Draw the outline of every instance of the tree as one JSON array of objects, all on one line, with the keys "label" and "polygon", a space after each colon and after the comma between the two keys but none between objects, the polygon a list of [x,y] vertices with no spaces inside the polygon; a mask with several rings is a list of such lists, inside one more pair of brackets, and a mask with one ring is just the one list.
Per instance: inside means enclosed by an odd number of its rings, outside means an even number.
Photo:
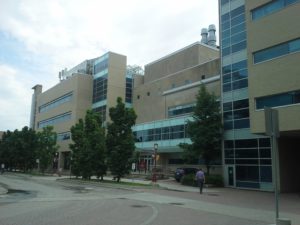
[{"label": "tree", "polygon": [[137,117],[133,109],[129,108],[125,108],[125,105],[120,97],[118,97],[116,107],[109,108],[109,113],[112,123],[108,123],[107,130],[106,142],[108,158],[108,165],[110,169],[111,173],[117,177],[118,183],[122,177],[130,171],[131,167],[131,161],[135,147],[135,143],[133,134],[131,128],[135,123]]},{"label": "tree", "polygon": [[222,126],[221,119],[220,106],[215,95],[209,93],[206,89],[204,85],[202,85],[198,93],[197,98],[197,102],[194,110],[193,117],[193,121],[188,121],[188,127],[187,132],[191,139],[192,144],[180,144],[180,147],[184,149],[184,154],[185,158],[191,159],[193,157],[200,157],[203,159],[207,169],[207,173],[209,176],[210,166],[213,160],[220,159],[221,155],[221,144]]},{"label": "tree", "polygon": [[105,152],[106,152],[105,139],[105,131],[102,125],[101,117],[99,113],[93,112],[92,110],[88,110],[85,117],[84,122],[81,118],[78,123],[74,125],[71,129],[73,144],[69,144],[72,151],[72,162],[71,160],[72,168],[72,173],[77,176],[82,176],[83,179],[90,179],[91,175],[95,175],[99,178],[103,179],[103,175],[106,174],[106,168],[107,170]]},{"label": "tree", "polygon": [[46,126],[48,127],[43,127],[42,131],[37,133],[38,143],[38,147],[37,156],[39,160],[41,173],[44,173],[51,163],[55,154],[59,147],[56,144],[57,139],[57,135],[56,132],[53,132],[53,127],[51,126]]},{"label": "tree", "polygon": [[4,132],[0,146],[0,158],[2,163],[4,163],[7,168],[11,168],[20,169],[24,171],[30,170],[34,168],[35,164],[37,144],[37,137],[35,131],[25,126],[21,131],[17,130],[13,132],[10,131]]}]

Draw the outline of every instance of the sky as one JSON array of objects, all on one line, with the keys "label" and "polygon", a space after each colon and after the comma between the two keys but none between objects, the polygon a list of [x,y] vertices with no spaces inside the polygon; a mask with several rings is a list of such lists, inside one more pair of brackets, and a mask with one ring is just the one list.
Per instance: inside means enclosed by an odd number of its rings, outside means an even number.
[{"label": "sky", "polygon": [[0,0],[0,131],[20,129],[29,125],[32,93],[32,87],[40,83],[45,91],[59,82],[58,72],[65,68],[70,69],[85,60],[98,57],[110,51],[122,54],[127,56],[127,64],[143,66],[153,61],[184,47],[201,40],[200,32],[202,28],[207,28],[211,24],[215,24],[217,28],[217,40],[218,38],[218,0],[187,0],[183,1],[167,0],[42,0]]}]

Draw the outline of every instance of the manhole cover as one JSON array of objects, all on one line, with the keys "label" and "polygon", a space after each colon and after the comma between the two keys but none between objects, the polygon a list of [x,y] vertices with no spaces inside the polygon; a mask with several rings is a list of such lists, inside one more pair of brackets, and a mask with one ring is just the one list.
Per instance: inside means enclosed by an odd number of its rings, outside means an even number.
[{"label": "manhole cover", "polygon": [[131,205],[131,207],[136,208],[144,208],[148,206],[144,205]]},{"label": "manhole cover", "polygon": [[210,196],[220,196],[217,194],[207,194]]},{"label": "manhole cover", "polygon": [[185,205],[182,203],[178,203],[174,202],[176,203],[170,203],[168,204],[175,205]]}]

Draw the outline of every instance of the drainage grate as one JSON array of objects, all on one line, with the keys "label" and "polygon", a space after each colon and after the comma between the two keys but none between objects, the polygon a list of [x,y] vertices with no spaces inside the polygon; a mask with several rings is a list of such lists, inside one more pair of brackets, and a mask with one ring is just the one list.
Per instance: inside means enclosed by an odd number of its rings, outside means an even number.
[{"label": "drainage grate", "polygon": [[185,205],[183,203],[179,203],[173,202],[175,203],[170,203],[168,204],[175,205]]},{"label": "drainage grate", "polygon": [[217,194],[216,194],[211,193],[207,195],[211,196],[219,196],[219,194]]},{"label": "drainage grate", "polygon": [[136,208],[144,208],[149,206],[143,205],[131,205],[131,207]]}]

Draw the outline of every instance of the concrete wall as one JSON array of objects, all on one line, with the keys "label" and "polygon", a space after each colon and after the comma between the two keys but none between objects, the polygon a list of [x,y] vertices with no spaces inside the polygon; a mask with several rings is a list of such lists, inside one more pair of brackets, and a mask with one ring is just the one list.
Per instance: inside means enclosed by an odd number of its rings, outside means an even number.
[{"label": "concrete wall", "polygon": [[125,98],[126,76],[126,56],[120,55],[115,53],[109,52],[109,60],[108,73],[107,94],[107,104],[106,117],[109,122],[110,120],[109,113],[109,109],[110,107],[114,107],[116,104],[116,100],[119,96],[120,97],[122,98],[123,102],[125,102]]},{"label": "concrete wall", "polygon": [[[38,122],[68,112],[72,112],[72,116],[71,120],[56,124],[54,127],[54,131],[58,133],[66,132],[70,131],[71,126],[78,122],[79,118],[84,118],[87,109],[91,109],[92,95],[92,76],[80,74],[77,74],[59,83],[55,86],[48,90],[42,93],[37,96],[37,109],[42,105],[52,101],[72,91],[73,92],[73,96],[70,102],[67,102],[59,106],[48,111],[36,114],[36,122],[35,127],[37,131],[43,130],[37,128]],[[71,140],[67,140],[65,141],[59,141],[58,144],[60,146],[59,151],[69,151],[69,145],[71,142]]]},{"label": "concrete wall", "polygon": [[[283,93],[300,89],[300,69],[299,65],[300,57],[300,53],[295,53],[253,65],[253,52],[285,42],[300,37],[300,29],[296,29],[295,21],[300,20],[300,4],[294,4],[270,15],[255,21],[251,21],[250,10],[269,1],[255,0],[247,1],[246,7],[248,12],[246,16],[248,32],[247,33],[248,43],[249,87],[249,95],[251,126],[251,131],[255,133],[262,133],[265,131],[264,122],[264,115],[263,111],[255,111],[255,99],[258,97],[267,96],[280,93]],[[279,112],[280,130],[283,131],[300,130],[300,120],[297,119],[300,112],[300,105],[292,105],[294,106],[280,107]]]},{"label": "concrete wall", "polygon": [[[184,70],[157,80],[151,82],[147,82],[142,85],[136,86],[133,91],[133,105],[138,117],[136,123],[141,123],[164,119],[168,118],[168,108],[175,106],[195,103],[195,97],[199,90],[199,86],[192,87],[187,89],[173,92],[169,94],[164,93],[173,89],[191,85],[192,84],[200,81],[203,75],[205,75],[205,79],[210,78],[219,74],[220,61],[217,59],[197,66],[191,69]],[[216,81],[207,85],[208,90],[215,93],[218,97],[220,94],[220,81]],[[145,77],[146,80],[147,73]]]}]

